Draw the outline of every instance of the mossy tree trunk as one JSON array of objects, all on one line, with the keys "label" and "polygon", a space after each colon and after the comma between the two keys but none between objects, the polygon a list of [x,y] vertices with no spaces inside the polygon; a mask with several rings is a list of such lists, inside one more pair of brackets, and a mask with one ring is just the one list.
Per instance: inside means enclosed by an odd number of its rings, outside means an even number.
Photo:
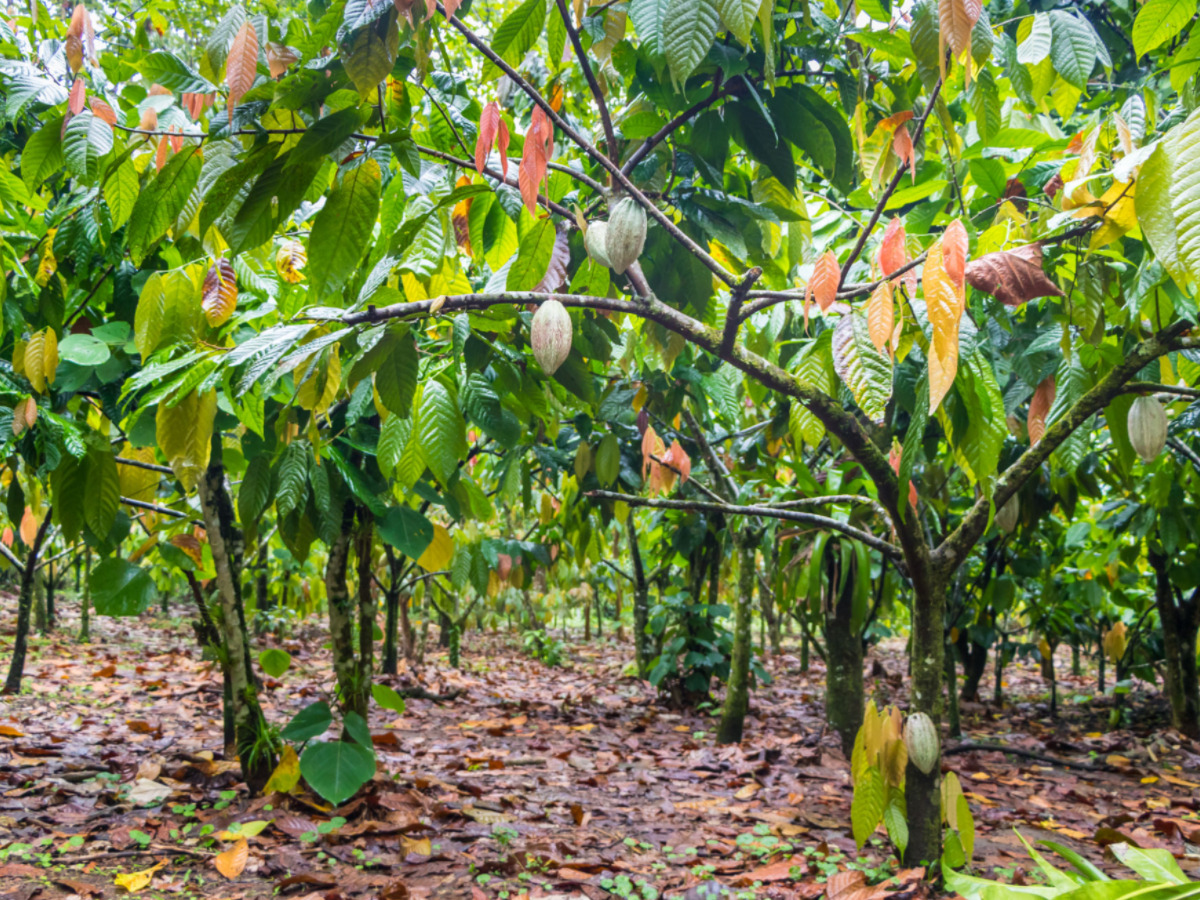
[{"label": "mossy tree trunk", "polygon": [[747,526],[735,538],[738,554],[739,566],[734,624],[734,638],[725,703],[716,741],[721,744],[738,743],[742,737],[749,699],[750,661],[752,653],[752,617],[756,575],[756,554],[758,535],[755,530]]},{"label": "mossy tree trunk", "polygon": [[[355,618],[362,601],[357,604],[351,596],[347,578],[352,542],[361,553],[363,539],[361,528],[357,536],[355,532],[356,504],[348,499],[343,503],[342,518],[337,534],[329,548],[325,573],[325,581],[334,669],[341,702],[344,712],[355,712],[366,718],[370,693],[370,668],[364,672],[360,664],[361,638],[357,653],[354,638]],[[369,629],[370,623],[360,623],[364,628]],[[368,629],[367,638],[372,637]]]},{"label": "mossy tree trunk", "polygon": [[1170,562],[1166,555],[1152,552],[1148,557],[1156,574],[1156,603],[1162,627],[1164,652],[1165,688],[1170,705],[1172,726],[1191,738],[1200,738],[1200,684],[1197,671],[1197,636],[1200,629],[1200,588],[1194,589],[1188,599],[1170,580]]},{"label": "mossy tree trunk", "polygon": [[27,652],[31,616],[34,597],[34,586],[38,561],[43,544],[52,519],[52,510],[47,508],[42,522],[36,532],[21,573],[16,632],[13,647],[13,653],[3,692],[7,695],[17,694],[20,692]]},{"label": "mossy tree trunk", "polygon": [[255,795],[265,786],[275,766],[275,755],[265,719],[258,701],[256,687],[249,661],[249,645],[240,594],[241,554],[233,549],[241,546],[241,535],[235,525],[224,470],[220,434],[214,433],[209,465],[197,484],[216,575],[217,594],[220,604],[221,659],[228,678],[237,753],[247,785]]},{"label": "mossy tree trunk", "polygon": [[854,626],[855,582],[858,577],[869,577],[869,573],[858,572],[853,556],[849,557],[851,570],[843,580],[836,554],[828,553],[825,558],[827,576],[824,582],[826,586],[825,644],[826,679],[825,690],[826,720],[830,728],[838,734],[845,755],[849,760],[857,733],[862,724],[865,705],[862,634]]}]

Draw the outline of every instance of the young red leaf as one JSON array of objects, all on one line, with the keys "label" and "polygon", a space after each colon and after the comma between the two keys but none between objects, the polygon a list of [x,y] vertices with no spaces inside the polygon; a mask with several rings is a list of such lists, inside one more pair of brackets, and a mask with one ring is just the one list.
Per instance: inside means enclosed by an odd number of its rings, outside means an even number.
[{"label": "young red leaf", "polygon": [[251,89],[257,75],[257,63],[259,51],[259,45],[257,33],[250,22],[245,22],[234,39],[226,61],[226,82],[229,90],[228,97],[228,108],[231,116],[241,98]]},{"label": "young red leaf", "polygon": [[502,121],[499,108],[495,101],[491,101],[484,108],[481,114],[474,156],[475,166],[478,172],[482,175],[489,155],[495,140],[498,129]]},{"label": "young red leaf", "polygon": [[912,181],[915,185],[915,154],[912,139],[905,124],[901,124],[896,130],[893,140],[893,149],[901,161],[902,165],[906,165],[909,169]]},{"label": "young red leaf", "polygon": [[1046,275],[1042,267],[1041,244],[1033,243],[1007,251],[999,251],[987,254],[968,263],[965,273],[966,282],[976,289],[992,295],[1008,306],[1019,306],[1028,301],[1042,296],[1064,296],[1058,285]]},{"label": "young red leaf", "polygon": [[[899,474],[902,461],[902,447],[894,440],[889,456],[889,461],[895,473]],[[908,499],[911,506],[916,507],[918,503],[918,495],[915,486],[911,480],[908,481]]]},{"label": "young red leaf", "polygon": [[836,299],[841,273],[836,254],[831,250],[826,252],[817,260],[807,286],[806,295],[806,307],[810,299],[814,299],[823,311],[827,311]]},{"label": "young red leaf", "polygon": [[206,318],[211,326],[218,327],[228,321],[236,307],[238,292],[235,274],[230,260],[222,259],[214,263],[207,272],[204,282],[202,296],[202,308]]},{"label": "young red leaf", "polygon": [[1056,386],[1054,375],[1050,375],[1038,385],[1030,402],[1027,419],[1027,427],[1031,445],[1038,443],[1044,435],[1047,416],[1055,398]]},{"label": "young red leaf", "polygon": [[955,219],[947,227],[941,240],[945,271],[961,295],[964,289],[967,251],[969,246],[969,238],[961,220]]},{"label": "young red leaf", "polygon": [[87,93],[86,85],[81,79],[76,78],[69,92],[68,110],[72,116],[77,115],[84,110]]},{"label": "young red leaf", "polygon": [[93,96],[88,102],[89,107],[94,115],[107,123],[111,126],[117,124],[117,116],[110,106],[104,101]]}]

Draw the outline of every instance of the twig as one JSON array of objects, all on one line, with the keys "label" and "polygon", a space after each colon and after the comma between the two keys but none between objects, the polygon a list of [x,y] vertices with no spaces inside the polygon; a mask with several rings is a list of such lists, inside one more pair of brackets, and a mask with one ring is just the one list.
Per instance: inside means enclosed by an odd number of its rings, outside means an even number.
[{"label": "twig", "polygon": [[169,467],[137,460],[120,457],[116,457],[115,461],[119,464],[167,474],[174,474],[173,470]]},{"label": "twig", "polygon": [[943,749],[943,756],[976,751],[985,752],[997,752],[1019,756],[1049,763],[1055,765],[1087,771],[1116,771],[1115,767],[1104,764],[1095,764],[1083,763],[1072,760],[1062,759],[1022,748],[1002,744],[990,743],[965,742]]},{"label": "twig", "polygon": [[[557,0],[557,8],[594,99],[599,113],[605,137],[607,155],[612,159],[618,159],[618,148],[610,113],[604,95],[591,67],[575,26],[568,11],[565,0]],[[552,61],[557,65],[559,60]]]},{"label": "twig", "polygon": [[[414,144],[415,148],[422,154],[448,162],[468,170],[474,170],[475,166],[473,161],[457,157],[451,154],[418,144]],[[572,224],[574,220],[572,212],[559,204],[553,202],[540,193],[537,200],[550,211],[559,215]],[[501,173],[485,165],[483,174],[495,180],[513,187],[519,187],[518,180]]]}]

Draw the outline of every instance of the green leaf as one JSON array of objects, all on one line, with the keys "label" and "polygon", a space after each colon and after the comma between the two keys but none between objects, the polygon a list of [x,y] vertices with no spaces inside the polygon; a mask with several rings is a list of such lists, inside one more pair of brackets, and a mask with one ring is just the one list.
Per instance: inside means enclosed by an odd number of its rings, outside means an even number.
[{"label": "green leaf", "polygon": [[373,747],[369,727],[363,716],[357,712],[351,710],[345,714],[343,723],[345,733],[361,746],[370,749],[373,756]]},{"label": "green leaf", "polygon": [[1148,882],[1157,883],[1188,884],[1189,880],[1169,850],[1158,848],[1142,849],[1126,843],[1112,844],[1112,851],[1120,861]]},{"label": "green leaf", "polygon": [[391,348],[381,359],[375,374],[375,387],[384,406],[397,417],[406,419],[410,417],[418,378],[419,358],[416,347],[411,337],[406,333],[402,336],[391,333],[383,339],[391,343]]},{"label": "green leaf", "polygon": [[418,559],[428,547],[434,536],[433,524],[422,514],[408,507],[400,506],[389,508],[385,516],[377,522],[379,537],[411,559]]},{"label": "green leaf", "polygon": [[909,833],[905,816],[905,811],[899,803],[892,801],[886,808],[883,815],[884,823],[890,839],[899,852],[902,859],[904,855],[909,841]]},{"label": "green leaf", "polygon": [[967,799],[963,794],[959,794],[956,801],[957,811],[957,829],[966,859],[968,863],[973,855],[975,836],[975,824]]},{"label": "green leaf", "polygon": [[615,483],[619,474],[620,458],[620,449],[619,442],[615,434],[609,433],[601,440],[595,455],[594,466],[597,479],[603,486],[608,487]]},{"label": "green leaf", "polygon": [[[1180,152],[1179,132],[1187,131],[1194,141],[1200,127],[1200,118],[1194,113],[1182,125],[1170,131],[1158,143],[1139,171],[1135,200],[1135,210],[1139,225],[1157,260],[1180,287],[1186,290],[1189,280],[1189,267],[1185,265],[1180,246],[1177,218],[1187,222],[1189,245],[1193,257],[1200,256],[1200,182],[1177,183],[1175,169]],[[1200,153],[1192,147],[1189,154],[1189,170],[1194,174],[1200,174]]]},{"label": "green leaf", "polygon": [[1049,15],[1044,12],[1036,12],[1033,18],[1030,33],[1017,47],[1016,58],[1018,62],[1027,65],[1035,65],[1041,62],[1049,56],[1052,43],[1052,29]]},{"label": "green leaf", "polygon": [[149,573],[135,564],[121,558],[110,558],[102,561],[91,571],[90,586],[93,605],[97,614],[108,616],[137,616],[150,607],[157,597],[157,590]]},{"label": "green leaf", "polygon": [[126,237],[131,257],[136,265],[141,264],[154,244],[164,237],[187,201],[198,180],[201,166],[201,152],[197,146],[187,146],[168,160],[164,167],[139,195],[131,213]]},{"label": "green leaf", "polygon": [[309,293],[325,305],[338,305],[334,295],[355,270],[369,247],[380,200],[381,172],[378,161],[368,157],[362,164],[346,174],[330,194],[314,222],[310,238],[308,255]]},{"label": "green leaf", "polygon": [[396,15],[390,13],[377,21],[354,32],[341,48],[341,55],[346,72],[357,89],[361,98],[373,97],[377,87],[387,76],[391,70],[399,51],[399,33]]},{"label": "green leaf", "polygon": [[753,26],[757,16],[758,8],[760,4],[759,0],[717,0],[717,8],[722,21],[741,43],[747,47],[751,46]]},{"label": "green leaf", "polygon": [[543,219],[534,224],[520,241],[517,258],[508,271],[506,285],[507,291],[532,291],[546,275],[553,253],[556,240],[556,225],[549,219]]},{"label": "green leaf", "polygon": [[[835,387],[832,352],[832,331],[826,330],[814,341],[807,345],[800,355],[795,374],[798,379],[825,394],[832,396]],[[825,430],[823,423],[798,401],[793,401],[790,409],[789,428],[798,446],[801,441],[814,448],[824,436]]]},{"label": "green leaf", "polygon": [[303,505],[308,493],[308,479],[310,452],[307,440],[299,439],[289,444],[284,451],[278,466],[278,484],[275,500],[277,512],[282,517]]},{"label": "green leaf", "polygon": [[70,362],[80,366],[93,367],[101,365],[111,358],[111,353],[108,344],[89,334],[79,334],[73,333],[64,337],[58,344],[58,351],[60,360]]},{"label": "green leaf", "polygon": [[72,118],[67,126],[63,141],[63,155],[69,172],[88,183],[95,182],[99,178],[100,159],[109,153],[113,146],[113,132],[108,123],[94,115],[87,109]]},{"label": "green leaf", "polygon": [[1096,39],[1090,26],[1073,13],[1060,10],[1054,10],[1049,13],[1052,33],[1051,61],[1056,72],[1067,82],[1080,90],[1084,90],[1097,59]]},{"label": "green leaf", "polygon": [[33,193],[53,174],[63,166],[62,132],[63,116],[46,119],[40,128],[27,141],[21,152],[21,177],[27,189]]},{"label": "green leaf", "polygon": [[250,461],[237,494],[238,516],[244,528],[257,521],[269,503],[271,487],[271,477],[270,462],[265,455],[260,454],[253,457]]},{"label": "green leaf", "polygon": [[167,51],[158,51],[149,54],[138,65],[138,69],[147,83],[156,83],[177,93],[208,93],[217,91],[217,87],[194,71],[185,63],[172,53]]},{"label": "green leaf", "polygon": [[1188,24],[1196,14],[1196,0],[1148,0],[1138,12],[1132,30],[1132,39],[1136,56],[1139,58],[1176,37]]},{"label": "green leaf", "polygon": [[323,157],[339,149],[362,124],[362,120],[358,107],[349,106],[320,119],[307,129],[288,155],[285,168],[290,168],[301,162],[319,160]]},{"label": "green leaf", "polygon": [[376,458],[380,469],[385,478],[391,478],[400,462],[404,452],[410,441],[412,430],[412,418],[403,419],[395,415],[391,415],[382,424],[376,448]]},{"label": "green leaf", "polygon": [[93,446],[89,448],[86,458],[87,477],[88,481],[84,502],[84,516],[88,527],[93,534],[101,538],[106,537],[112,528],[120,502],[120,481],[115,460],[112,453],[108,450]]},{"label": "green leaf", "polygon": [[301,773],[312,789],[328,802],[336,806],[349,799],[374,776],[376,769],[376,758],[371,750],[354,742],[332,741],[314,744],[306,748],[300,759]]},{"label": "green leaf", "polygon": [[664,55],[663,28],[669,0],[630,0],[629,14],[640,41],[639,48],[652,56],[660,56]]},{"label": "green leaf", "polygon": [[270,648],[259,654],[259,663],[261,668],[270,676],[277,679],[283,675],[290,666],[291,656],[288,652],[278,648]]},{"label": "green leaf", "polygon": [[381,707],[401,715],[406,712],[406,704],[404,698],[395,690],[386,684],[374,683],[372,687],[372,694],[376,703]]},{"label": "green leaf", "polygon": [[861,313],[856,312],[842,316],[834,330],[832,341],[833,364],[838,375],[851,391],[861,409],[875,422],[883,423],[892,390],[892,368],[890,359],[879,351],[870,338],[866,317]]},{"label": "green leaf", "polygon": [[520,440],[522,431],[521,422],[513,413],[502,406],[498,395],[485,377],[478,373],[473,373],[467,380],[463,387],[460,398],[464,411],[473,423],[478,424],[483,431],[507,449],[515,447]]},{"label": "green leaf", "polygon": [[283,729],[280,734],[283,739],[294,742],[300,743],[322,734],[332,725],[332,713],[328,704],[323,701],[317,701],[300,710]]},{"label": "green leaf", "polygon": [[447,388],[439,380],[430,380],[422,388],[417,415],[416,428],[417,446],[425,463],[443,485],[447,484],[455,472],[459,462],[467,452],[464,423],[454,399]]},{"label": "green leaf", "polygon": [[999,460],[1000,451],[1007,433],[1003,399],[990,363],[985,355],[978,349],[961,361],[957,378],[958,396],[966,411],[965,417],[951,411],[939,410],[939,416],[948,435],[954,451],[972,481],[982,486],[985,495],[990,495]]},{"label": "green leaf", "polygon": [[860,778],[854,785],[851,809],[852,832],[857,846],[861,849],[879,824],[884,812],[885,786],[881,772],[876,766],[870,766],[863,771]]},{"label": "green leaf", "polygon": [[[518,7],[508,14],[495,31],[491,47],[501,59],[514,68],[518,66],[540,36],[544,27],[549,6],[548,0],[525,0]],[[484,64],[483,77],[485,81],[500,77],[502,70],[490,61]]]},{"label": "green leaf", "polygon": [[663,24],[663,48],[673,82],[678,90],[707,54],[714,41],[720,21],[720,15],[713,0],[669,0]]}]

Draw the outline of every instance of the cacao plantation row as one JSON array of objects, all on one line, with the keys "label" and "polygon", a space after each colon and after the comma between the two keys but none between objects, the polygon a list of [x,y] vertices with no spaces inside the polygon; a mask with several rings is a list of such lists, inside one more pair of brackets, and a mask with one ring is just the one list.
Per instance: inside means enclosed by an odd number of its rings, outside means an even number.
[{"label": "cacao plantation row", "polygon": [[[31,0],[0,19],[0,258],[5,722],[14,817],[0,819],[0,888],[82,896],[186,891],[195,896],[271,896],[306,886],[326,897],[828,897],[1191,896],[1200,842],[1200,308],[1200,46],[1195,3],[1014,0],[676,0],[452,2],[158,0],[57,5]],[[1023,789],[1031,765],[1099,780],[1031,804],[982,792],[988,781]],[[186,690],[164,678],[118,702],[110,680],[148,672],[165,653]],[[718,795],[673,791],[719,772]],[[573,791],[624,806],[590,811]],[[653,745],[658,764],[627,761]],[[713,808],[749,825],[716,825]]]}]

